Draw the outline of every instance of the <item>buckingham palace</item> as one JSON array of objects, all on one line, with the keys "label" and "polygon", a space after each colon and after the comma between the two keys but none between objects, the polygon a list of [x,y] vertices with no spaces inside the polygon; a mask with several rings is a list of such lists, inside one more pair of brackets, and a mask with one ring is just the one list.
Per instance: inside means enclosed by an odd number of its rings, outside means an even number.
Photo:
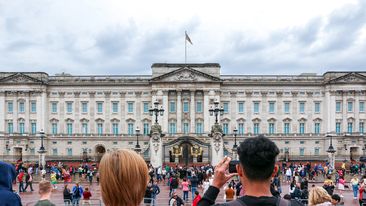
[{"label": "buckingham palace", "polygon": [[364,132],[366,117],[365,109],[366,95],[366,72],[327,72],[323,74],[304,73],[296,75],[247,75],[243,74],[221,75],[221,65],[216,63],[194,64],[178,64],[154,63],[151,67],[151,75],[89,75],[77,76],[65,73],[52,75],[42,72],[0,72],[0,160],[11,161],[38,161],[43,146],[46,161],[98,161],[104,153],[121,148],[135,149],[149,162],[159,165],[167,163],[192,164],[216,163],[224,155],[233,155],[235,146],[247,138],[262,134],[272,139],[280,149],[279,160],[328,160],[329,145],[334,146],[335,160],[356,160],[365,154],[366,144]]}]

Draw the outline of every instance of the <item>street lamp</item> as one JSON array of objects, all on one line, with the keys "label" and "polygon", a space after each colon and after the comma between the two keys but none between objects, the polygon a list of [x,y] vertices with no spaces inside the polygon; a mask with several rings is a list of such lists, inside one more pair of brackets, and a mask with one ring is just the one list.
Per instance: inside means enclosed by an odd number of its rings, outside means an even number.
[{"label": "street lamp", "polygon": [[211,108],[209,110],[210,116],[216,115],[215,116],[215,124],[218,124],[218,115],[222,115],[224,114],[224,110],[222,106],[220,109],[219,105],[219,101],[215,100],[214,103],[214,109],[211,105]]},{"label": "street lamp", "polygon": [[140,129],[137,127],[135,131],[136,132],[136,136],[137,140],[136,142],[135,149],[134,150],[138,153],[142,152],[141,151],[141,148],[139,143],[139,139],[138,138],[140,133]]},{"label": "street lamp", "polygon": [[163,116],[164,112],[164,108],[163,110],[162,105],[160,109],[158,107],[159,103],[160,102],[156,101],[154,103],[154,109],[152,106],[149,110],[150,116],[154,116],[155,114],[155,123],[158,124],[158,117],[160,113],[160,116]]},{"label": "street lamp", "polygon": [[40,153],[40,159],[41,159],[40,163],[43,169],[45,165],[45,153],[47,152],[44,146],[43,141],[45,137],[45,133],[44,133],[43,129],[38,133],[40,134],[41,142],[41,146],[39,150],[38,151],[39,155]]},{"label": "street lamp", "polygon": [[329,155],[330,156],[329,161],[331,165],[332,171],[334,168],[334,166],[335,162],[334,164],[335,159],[334,158],[334,154],[336,151],[333,146],[332,143],[332,136],[331,134],[327,134],[326,137],[330,137],[330,144],[327,151],[326,151]]},{"label": "street lamp", "polygon": [[237,148],[237,143],[236,139],[238,130],[236,128],[232,131],[234,132],[234,142],[233,149],[236,148]]}]

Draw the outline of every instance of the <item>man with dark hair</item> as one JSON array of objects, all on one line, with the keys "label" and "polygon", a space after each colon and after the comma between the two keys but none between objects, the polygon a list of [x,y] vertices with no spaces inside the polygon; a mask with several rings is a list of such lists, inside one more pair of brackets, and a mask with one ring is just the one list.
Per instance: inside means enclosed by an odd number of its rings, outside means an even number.
[{"label": "man with dark hair", "polygon": [[295,200],[288,201],[272,195],[270,189],[271,179],[277,172],[278,167],[275,167],[276,158],[279,153],[278,147],[269,139],[261,135],[253,138],[249,138],[242,142],[238,148],[238,154],[240,162],[236,167],[238,173],[227,174],[227,171],[231,158],[226,157],[216,165],[215,170],[214,178],[211,185],[202,198],[198,205],[201,206],[214,205],[221,187],[235,175],[239,175],[241,181],[245,189],[245,196],[241,197],[234,201],[224,204],[218,204],[216,205],[247,206],[282,206],[286,205],[297,206],[301,206],[303,205]]},{"label": "man with dark hair", "polygon": [[337,205],[341,202],[341,198],[338,194],[334,194],[331,196],[332,200],[331,201],[332,205]]}]

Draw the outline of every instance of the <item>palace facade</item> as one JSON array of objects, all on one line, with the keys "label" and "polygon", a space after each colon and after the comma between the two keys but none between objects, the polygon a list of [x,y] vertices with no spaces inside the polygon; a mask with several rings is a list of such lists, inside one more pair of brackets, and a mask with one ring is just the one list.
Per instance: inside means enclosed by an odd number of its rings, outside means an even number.
[{"label": "palace facade", "polygon": [[[239,143],[246,138],[263,134],[275,141],[281,151],[280,158],[288,160],[326,160],[330,139],[336,151],[335,156],[337,160],[356,159],[364,154],[366,143],[364,134],[366,117],[365,109],[366,95],[366,72],[327,72],[322,75],[305,73],[298,75],[221,75],[219,64],[210,63],[206,64],[152,64],[152,75],[94,75],[76,76],[65,74],[52,76],[42,72],[0,72],[0,160],[13,161],[21,158],[25,161],[34,161],[39,159],[38,151],[41,145],[40,130],[44,131],[44,146],[47,151],[45,156],[46,160],[98,160],[105,152],[121,148],[135,149],[138,137],[141,153],[148,162],[155,154],[152,150],[150,131],[156,119],[161,126],[161,154],[156,157],[163,162],[173,162],[185,164],[196,163],[205,163],[213,161],[212,151],[218,146],[212,144],[211,129],[215,122],[215,115],[211,116],[209,110],[216,100],[224,112],[217,117],[223,133],[222,141],[223,155],[232,155],[232,150],[235,140]],[[159,109],[164,109],[164,113],[157,116],[150,116],[150,110],[157,100]],[[237,130],[236,136],[233,129]]]}]

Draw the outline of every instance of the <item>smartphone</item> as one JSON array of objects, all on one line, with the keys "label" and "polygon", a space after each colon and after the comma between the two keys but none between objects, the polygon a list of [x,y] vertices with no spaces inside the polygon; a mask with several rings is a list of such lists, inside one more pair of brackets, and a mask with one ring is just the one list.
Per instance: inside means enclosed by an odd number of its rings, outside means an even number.
[{"label": "smartphone", "polygon": [[231,160],[229,163],[229,173],[237,173],[236,165],[239,164],[239,160]]}]

